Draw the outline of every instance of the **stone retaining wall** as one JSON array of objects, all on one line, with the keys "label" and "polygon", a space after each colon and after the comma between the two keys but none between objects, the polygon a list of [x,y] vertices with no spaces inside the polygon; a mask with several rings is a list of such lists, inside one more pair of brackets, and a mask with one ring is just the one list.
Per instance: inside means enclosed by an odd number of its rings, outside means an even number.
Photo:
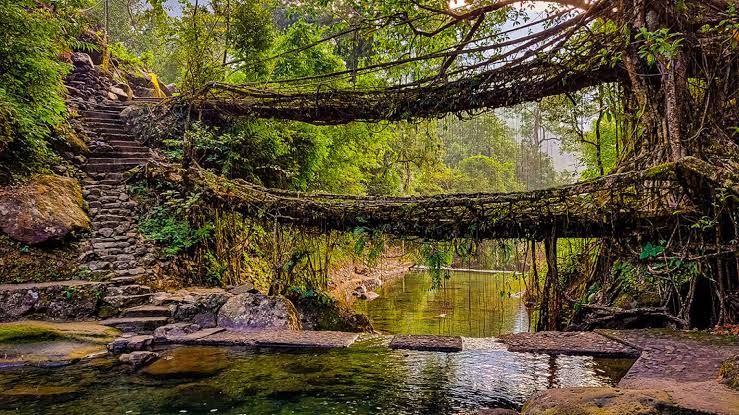
[{"label": "stone retaining wall", "polygon": [[99,305],[106,291],[106,284],[99,282],[77,281],[66,281],[62,282],[54,282],[0,285],[0,321],[13,321],[27,319],[58,320],[87,320],[96,318]]}]

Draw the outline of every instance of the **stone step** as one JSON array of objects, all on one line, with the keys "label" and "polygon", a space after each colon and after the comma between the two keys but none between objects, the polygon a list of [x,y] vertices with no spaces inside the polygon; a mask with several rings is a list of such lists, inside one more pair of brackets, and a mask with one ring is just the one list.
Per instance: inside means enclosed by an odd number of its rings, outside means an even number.
[{"label": "stone step", "polygon": [[134,284],[137,284],[140,278],[135,277],[131,276],[121,276],[119,277],[115,277],[110,280],[110,283],[114,286],[122,286]]},{"label": "stone step", "polygon": [[149,160],[146,158],[114,158],[94,157],[88,159],[88,163],[93,164],[142,164],[147,162]]},{"label": "stone step", "polygon": [[150,102],[154,103],[158,103],[163,101],[164,99],[163,98],[149,97],[133,97],[133,102],[136,103],[140,103],[138,102],[145,103]]},{"label": "stone step", "polygon": [[139,146],[147,148],[149,148],[144,146],[139,142],[134,139],[131,139],[127,140],[107,140],[106,143],[111,146],[115,148],[134,146]]},{"label": "stone step", "polygon": [[124,172],[139,166],[145,164],[145,162],[120,162],[115,164],[103,163],[89,163],[84,167],[88,173],[101,172]]},{"label": "stone step", "polygon": [[115,327],[125,332],[135,332],[139,333],[144,332],[151,332],[158,327],[168,324],[168,317],[128,317],[126,318],[116,318],[101,320],[100,324],[111,327]]},{"label": "stone step", "polygon": [[[103,118],[87,117],[83,117],[84,122],[89,125],[96,125],[107,126],[111,125],[116,126],[125,126],[125,121],[121,118]],[[104,111],[105,114],[110,113],[116,111]]]},{"label": "stone step", "polygon": [[125,178],[122,173],[112,172],[103,172],[99,173],[95,173],[91,175],[98,182],[102,184],[107,184],[102,181],[115,181],[118,185]]},{"label": "stone step", "polygon": [[95,218],[96,221],[103,222],[115,222],[119,221],[122,222],[127,221],[131,218],[129,217],[114,215],[97,215]]},{"label": "stone step", "polygon": [[98,134],[106,133],[115,134],[127,133],[122,127],[118,127],[113,125],[109,126],[94,125],[94,126],[90,125],[92,131]]},{"label": "stone step", "polygon": [[125,129],[125,123],[120,119],[104,119],[90,118],[86,118],[82,120],[86,126],[91,129],[94,130],[98,128],[112,128]]},{"label": "stone step", "polygon": [[149,304],[152,296],[151,292],[146,294],[135,295],[129,296],[107,296],[103,298],[103,302],[115,308],[122,309]]},{"label": "stone step", "polygon": [[116,270],[115,272],[116,276],[128,276],[141,277],[146,276],[146,270],[142,268],[133,268],[135,269],[121,270]]},{"label": "stone step", "polygon": [[170,308],[165,306],[147,305],[142,305],[144,306],[133,307],[125,309],[122,313],[122,317],[171,317],[171,312]]},{"label": "stone step", "polygon": [[115,132],[101,132],[93,130],[93,131],[97,137],[103,140],[107,143],[111,141],[123,141],[134,142],[135,138],[132,134],[124,132],[119,131]]},{"label": "stone step", "polygon": [[137,159],[150,158],[151,154],[148,148],[133,149],[129,149],[123,150],[119,148],[114,148],[112,151],[96,152],[96,156],[103,156],[113,158],[139,158]]},{"label": "stone step", "polygon": [[99,223],[95,221],[93,224],[93,230],[99,230],[107,228],[110,228],[115,230],[121,228],[127,228],[121,232],[124,232],[130,229],[130,223],[110,222],[103,222]]},{"label": "stone step", "polygon": [[120,111],[126,108],[127,104],[120,102],[121,103],[116,103],[101,105],[96,106],[96,109],[103,110],[116,110]]},{"label": "stone step", "polygon": [[150,294],[152,290],[147,286],[134,284],[132,285],[127,285],[111,287],[108,288],[108,295],[113,296],[132,296],[146,294]]},{"label": "stone step", "polygon": [[83,190],[91,190],[108,191],[125,192],[127,188],[123,185],[119,184],[102,184],[97,181],[92,181],[91,183],[83,185]]},{"label": "stone step", "polygon": [[114,150],[120,152],[124,152],[131,151],[140,152],[144,151],[148,153],[150,151],[149,147],[144,146],[134,141],[124,144],[123,143],[115,144],[116,145],[110,144]]},{"label": "stone step", "polygon": [[83,116],[83,121],[86,121],[90,119],[101,119],[116,120],[120,120],[120,113],[115,111],[82,111],[81,113]]}]

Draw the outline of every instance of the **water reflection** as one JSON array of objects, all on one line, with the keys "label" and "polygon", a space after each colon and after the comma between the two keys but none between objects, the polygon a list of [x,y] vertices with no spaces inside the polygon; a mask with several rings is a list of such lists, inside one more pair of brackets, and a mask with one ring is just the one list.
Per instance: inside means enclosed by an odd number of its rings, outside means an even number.
[{"label": "water reflection", "polygon": [[533,392],[554,387],[614,385],[629,368],[631,361],[507,352],[503,345],[490,336],[527,330],[531,319],[521,299],[514,295],[522,289],[522,283],[511,274],[454,273],[441,289],[430,290],[430,279],[422,273],[414,273],[380,290],[381,298],[363,305],[377,328],[393,333],[463,335],[464,352],[444,353],[389,350],[387,336],[365,335],[349,349],[291,352],[202,348],[183,348],[166,355],[175,357],[138,373],[131,373],[111,359],[59,369],[15,368],[0,370],[0,414],[58,414],[81,415],[110,414],[387,414],[410,415],[467,414],[481,409],[498,407],[518,409]]},{"label": "water reflection", "polygon": [[[465,338],[467,350],[460,353],[446,353],[393,351],[377,345],[383,342],[370,338],[349,349],[307,352],[277,353],[266,351],[228,351],[223,355],[227,362],[223,370],[205,377],[201,375],[168,379],[143,373],[131,374],[113,363],[75,366],[62,369],[17,368],[0,371],[0,414],[28,414],[55,413],[75,415],[110,414],[242,414],[258,415],[275,414],[460,414],[488,407],[519,408],[532,392],[550,387],[611,385],[621,376],[622,366],[585,357],[556,357],[506,352],[498,343]],[[6,394],[8,390],[27,390],[27,394]],[[197,350],[191,358],[199,359]]]},{"label": "water reflection", "polygon": [[508,333],[528,331],[531,320],[529,312],[519,294],[524,288],[523,280],[511,273],[481,273],[452,271],[450,279],[445,280],[441,288],[432,289],[430,276],[422,272],[413,272],[396,281],[387,284],[378,290],[379,298],[370,302],[358,302],[356,306],[358,311],[366,313],[378,330],[393,334],[416,334],[455,335],[473,337],[490,337]]}]

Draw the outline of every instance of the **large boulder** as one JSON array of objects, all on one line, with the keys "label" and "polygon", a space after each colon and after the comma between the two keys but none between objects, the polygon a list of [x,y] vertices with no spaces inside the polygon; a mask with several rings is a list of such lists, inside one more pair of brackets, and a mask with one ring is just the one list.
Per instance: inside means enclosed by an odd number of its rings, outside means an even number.
[{"label": "large boulder", "polygon": [[231,297],[220,309],[218,315],[218,326],[235,331],[278,330],[300,330],[301,326],[298,313],[294,306],[287,298],[280,296],[267,296],[256,293],[245,293]]},{"label": "large boulder", "polygon": [[174,308],[173,317],[175,321],[192,323],[196,324],[202,328],[211,328],[216,326],[217,322],[217,315],[219,310],[232,295],[224,290],[218,289],[188,288],[180,290],[174,293],[160,293],[154,297],[153,302],[158,305],[173,306]]},{"label": "large boulder", "polygon": [[57,282],[0,285],[0,321],[12,321],[24,319],[63,320],[87,320],[95,318],[100,301],[105,294],[106,287],[105,283],[82,281],[63,281]]},{"label": "large boulder", "polygon": [[372,325],[367,316],[356,312],[350,308],[341,306],[339,303],[332,299],[328,301],[314,297],[295,296],[290,298],[293,304],[294,304],[300,317],[301,325],[304,330],[319,330],[353,332],[371,332],[374,330]]},{"label": "large boulder", "polygon": [[88,54],[81,52],[73,52],[71,58],[73,64],[77,70],[82,71],[90,71],[94,69],[94,64],[92,58]]},{"label": "large boulder", "polygon": [[521,412],[522,415],[612,415],[632,414],[647,415],[657,415],[679,413],[679,409],[666,391],[647,389],[643,390],[602,387],[594,388],[572,388],[550,389],[534,394],[524,406]]},{"label": "large boulder", "polygon": [[42,175],[34,177],[31,182],[23,186],[8,189],[0,190],[0,229],[14,239],[27,244],[37,244],[53,239],[63,238],[71,232],[90,230],[90,220],[84,210],[84,203],[81,186],[77,180],[72,178],[50,175]]}]

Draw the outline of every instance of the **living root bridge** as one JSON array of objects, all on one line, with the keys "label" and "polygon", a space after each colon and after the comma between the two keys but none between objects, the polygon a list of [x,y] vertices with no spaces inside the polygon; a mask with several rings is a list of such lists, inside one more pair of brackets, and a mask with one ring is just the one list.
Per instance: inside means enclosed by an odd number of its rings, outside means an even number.
[{"label": "living root bridge", "polygon": [[[677,195],[687,182],[694,184],[699,182],[714,186],[721,177],[707,177],[704,162],[689,157],[680,161],[637,172],[615,174],[577,184],[539,191],[501,194],[464,194],[423,197],[384,197],[313,194],[268,189],[239,180],[229,180],[198,167],[192,167],[186,171],[171,165],[149,165],[147,172],[150,180],[180,183],[202,194],[203,201],[210,206],[285,223],[291,223],[325,230],[350,230],[360,227],[378,229],[393,235],[417,237],[432,240],[446,240],[466,237],[484,239],[527,238],[540,240],[548,237],[593,237],[636,234],[651,235],[673,227],[678,214],[690,214],[692,209],[683,207],[679,211],[674,206],[687,206],[686,197],[678,204],[665,194]],[[733,191],[739,190],[735,183]]]}]

